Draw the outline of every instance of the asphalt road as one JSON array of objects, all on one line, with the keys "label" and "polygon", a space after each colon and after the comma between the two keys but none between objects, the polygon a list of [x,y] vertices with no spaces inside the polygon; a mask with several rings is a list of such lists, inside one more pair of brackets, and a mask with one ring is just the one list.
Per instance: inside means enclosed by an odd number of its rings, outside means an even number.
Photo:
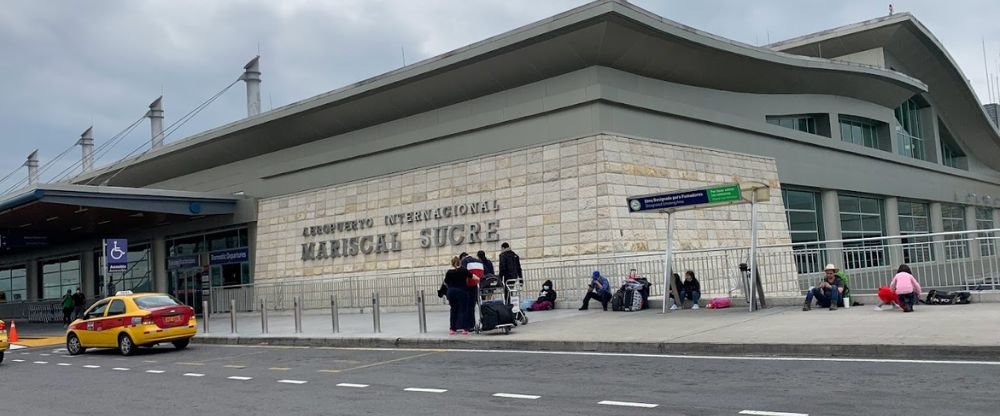
[{"label": "asphalt road", "polygon": [[183,352],[164,347],[143,351],[135,357],[121,357],[110,351],[95,351],[73,358],[52,347],[9,352],[0,369],[0,415],[192,414],[197,415],[500,415],[559,414],[604,415],[707,415],[768,414],[821,415],[903,415],[936,414],[995,415],[1000,403],[994,384],[1000,377],[1000,363],[961,363],[854,361],[849,362],[802,359],[689,358],[685,357],[402,350],[341,350],[312,348],[240,347],[194,345]]}]

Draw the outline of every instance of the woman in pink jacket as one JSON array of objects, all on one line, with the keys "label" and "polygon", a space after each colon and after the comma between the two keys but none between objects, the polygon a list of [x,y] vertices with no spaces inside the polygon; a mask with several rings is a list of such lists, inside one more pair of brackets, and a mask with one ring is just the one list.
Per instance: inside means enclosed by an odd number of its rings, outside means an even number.
[{"label": "woman in pink jacket", "polygon": [[908,265],[902,264],[898,269],[897,273],[893,278],[891,282],[890,287],[898,296],[903,306],[903,312],[912,312],[917,300],[921,293],[921,287],[919,283],[911,273],[911,270]]}]

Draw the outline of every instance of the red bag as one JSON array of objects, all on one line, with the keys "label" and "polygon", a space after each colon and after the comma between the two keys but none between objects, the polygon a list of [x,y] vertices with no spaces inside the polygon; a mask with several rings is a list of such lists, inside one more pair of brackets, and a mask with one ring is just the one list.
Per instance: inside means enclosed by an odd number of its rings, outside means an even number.
[{"label": "red bag", "polygon": [[722,297],[720,298],[715,298],[711,299],[711,300],[707,306],[710,309],[714,309],[729,308],[731,305],[731,298]]}]

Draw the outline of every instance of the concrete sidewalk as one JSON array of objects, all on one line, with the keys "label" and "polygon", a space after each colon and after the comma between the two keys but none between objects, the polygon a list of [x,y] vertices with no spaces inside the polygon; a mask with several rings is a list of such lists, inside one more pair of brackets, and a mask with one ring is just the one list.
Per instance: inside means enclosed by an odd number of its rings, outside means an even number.
[{"label": "concrete sidewalk", "polygon": [[563,310],[529,313],[530,325],[516,327],[510,335],[490,333],[466,336],[447,335],[447,312],[428,312],[428,334],[419,334],[416,313],[383,313],[382,333],[374,334],[371,314],[341,314],[341,334],[332,334],[330,314],[306,314],[303,318],[303,334],[294,334],[292,316],[271,314],[269,318],[269,334],[261,334],[259,314],[238,316],[238,334],[231,334],[228,315],[212,318],[209,334],[199,333],[194,342],[217,344],[256,344],[349,347],[552,350],[705,355],[771,355],[825,357],[842,356],[875,358],[1000,360],[1000,303],[947,306],[918,306],[917,312],[908,314],[890,310],[876,312],[871,305],[831,311],[824,309],[802,312],[799,308],[777,307],[749,314],[745,308],[717,310],[683,310],[663,315],[654,309],[637,313]]}]

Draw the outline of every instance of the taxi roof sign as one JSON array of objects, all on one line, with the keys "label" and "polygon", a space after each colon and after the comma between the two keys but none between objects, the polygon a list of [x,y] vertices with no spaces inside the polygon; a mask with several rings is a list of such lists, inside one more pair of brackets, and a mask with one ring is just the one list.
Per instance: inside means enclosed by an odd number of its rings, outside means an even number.
[{"label": "taxi roof sign", "polygon": [[125,290],[127,291],[118,291],[115,296],[125,296],[131,295],[135,294],[131,291]]}]

